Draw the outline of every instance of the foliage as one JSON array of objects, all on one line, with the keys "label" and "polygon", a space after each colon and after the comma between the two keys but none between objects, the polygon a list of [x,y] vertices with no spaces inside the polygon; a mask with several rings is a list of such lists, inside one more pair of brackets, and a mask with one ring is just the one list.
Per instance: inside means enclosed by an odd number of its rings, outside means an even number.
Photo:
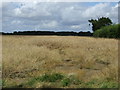
[{"label": "foliage", "polygon": [[97,31],[94,32],[93,36],[98,37],[111,38],[120,38],[120,24],[115,24],[117,25],[112,25],[104,27],[102,27],[102,28],[97,30]]},{"label": "foliage", "polygon": [[98,20],[95,19],[94,21],[94,19],[88,20],[91,24],[92,22],[92,30],[95,31],[98,29],[99,29],[104,26],[107,26],[112,24],[112,21],[107,17],[101,17],[103,18],[98,18]]}]

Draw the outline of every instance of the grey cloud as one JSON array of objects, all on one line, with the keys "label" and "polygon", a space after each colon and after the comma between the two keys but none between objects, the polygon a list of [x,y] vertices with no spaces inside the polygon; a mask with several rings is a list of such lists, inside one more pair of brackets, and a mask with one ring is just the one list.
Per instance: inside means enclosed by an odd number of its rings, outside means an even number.
[{"label": "grey cloud", "polygon": [[3,7],[3,31],[7,31],[20,30],[42,30],[40,29],[47,30],[72,30],[76,31],[85,30],[91,30],[91,27],[89,27],[88,19],[95,18],[97,18],[97,16],[108,16],[115,22],[117,22],[117,17],[116,19],[117,13],[117,6],[111,6],[111,4],[109,3],[99,3],[93,6],[86,6],[82,3],[44,3],[32,3],[28,2],[30,3],[4,3],[2,9]]}]

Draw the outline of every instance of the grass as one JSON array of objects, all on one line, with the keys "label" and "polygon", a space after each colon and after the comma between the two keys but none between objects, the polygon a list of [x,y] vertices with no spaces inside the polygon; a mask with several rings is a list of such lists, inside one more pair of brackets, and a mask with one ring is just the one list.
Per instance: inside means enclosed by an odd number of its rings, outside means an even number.
[{"label": "grass", "polygon": [[10,88],[14,88],[12,87],[17,88],[23,88],[27,87],[38,88],[57,88],[56,85],[63,88],[67,88],[69,87],[74,88],[72,87],[76,88],[74,87],[79,88],[96,88],[94,87],[99,88],[117,88],[118,86],[119,85],[115,82],[111,81],[102,81],[95,79],[91,80],[87,82],[85,82],[81,80],[80,80],[74,76],[70,76],[69,78],[69,76],[58,73],[54,73],[50,74],[45,74],[41,76],[32,78],[25,83],[22,83],[18,85],[13,85],[8,87]]},{"label": "grass", "polygon": [[[2,67],[3,75],[3,83],[4,81],[3,87],[58,87],[56,88],[63,87],[90,87],[94,88],[99,87],[99,88],[106,87],[106,88],[113,87],[117,87],[118,73],[118,40],[114,39],[95,38],[89,37],[66,36],[65,36],[2,36],[2,55],[3,63]],[[96,79],[98,81],[93,81]]]},{"label": "grass", "polygon": [[63,78],[63,75],[55,73],[56,74],[48,75],[46,74],[41,77],[40,80],[41,81],[42,81],[55,82],[56,81]]}]

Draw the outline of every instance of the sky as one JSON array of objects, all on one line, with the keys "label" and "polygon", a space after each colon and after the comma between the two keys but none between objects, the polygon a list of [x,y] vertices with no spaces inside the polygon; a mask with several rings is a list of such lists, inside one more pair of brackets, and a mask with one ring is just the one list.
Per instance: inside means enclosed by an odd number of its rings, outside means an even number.
[{"label": "sky", "polygon": [[89,24],[88,20],[91,19],[96,19],[99,17],[109,17],[112,21],[114,23],[118,23],[118,3],[116,2],[3,2],[1,7],[0,8],[2,8],[2,22],[1,21],[0,24],[2,23],[2,30],[4,32],[24,31],[34,30],[37,31],[73,31],[77,32],[82,31],[92,31],[92,26],[89,26]]}]

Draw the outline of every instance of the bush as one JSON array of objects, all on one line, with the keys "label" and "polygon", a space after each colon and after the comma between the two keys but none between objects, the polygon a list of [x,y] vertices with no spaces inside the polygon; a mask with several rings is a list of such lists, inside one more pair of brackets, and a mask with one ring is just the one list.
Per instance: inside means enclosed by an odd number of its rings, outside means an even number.
[{"label": "bush", "polygon": [[112,25],[103,27],[100,29],[96,30],[93,34],[94,37],[98,37],[111,38],[120,38],[120,24],[115,24],[117,25]]}]

